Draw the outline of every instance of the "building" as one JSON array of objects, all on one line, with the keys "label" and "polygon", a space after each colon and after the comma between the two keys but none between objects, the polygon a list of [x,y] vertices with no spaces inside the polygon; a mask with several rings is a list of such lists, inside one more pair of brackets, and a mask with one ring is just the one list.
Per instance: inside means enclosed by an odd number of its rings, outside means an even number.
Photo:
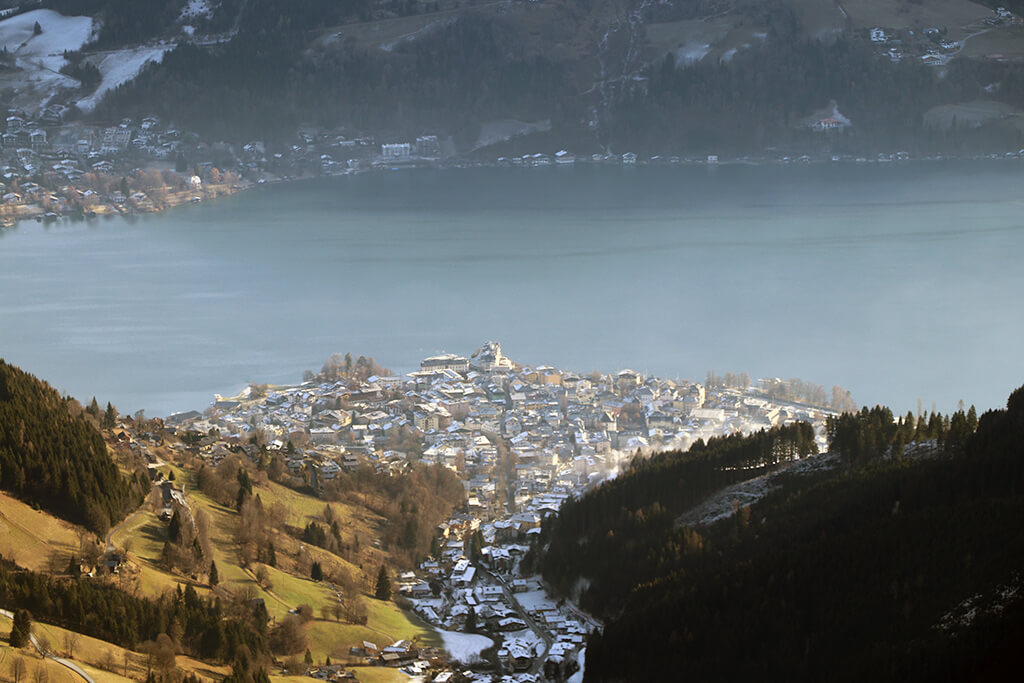
[{"label": "building", "polygon": [[409,143],[386,143],[381,146],[382,157],[386,160],[405,160],[410,158],[412,151],[412,145]]},{"label": "building", "polygon": [[436,135],[426,135],[417,137],[415,145],[417,154],[423,157],[440,157],[440,145]]},{"label": "building", "polygon": [[468,372],[470,364],[468,359],[454,354],[448,353],[430,357],[421,361],[420,366],[422,371],[429,371],[452,370],[459,372]]}]

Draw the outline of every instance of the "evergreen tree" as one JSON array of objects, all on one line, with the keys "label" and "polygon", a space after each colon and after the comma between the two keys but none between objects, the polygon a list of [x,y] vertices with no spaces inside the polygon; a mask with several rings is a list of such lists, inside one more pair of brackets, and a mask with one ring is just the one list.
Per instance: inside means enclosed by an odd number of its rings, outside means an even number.
[{"label": "evergreen tree", "polygon": [[467,616],[465,627],[465,633],[475,633],[477,629],[477,616],[474,608],[470,606],[469,612]]},{"label": "evergreen tree", "polygon": [[102,424],[103,428],[110,429],[114,428],[116,424],[117,412],[110,402],[108,402],[104,415]]},{"label": "evergreen tree", "polygon": [[211,587],[218,585],[219,579],[218,571],[216,566],[215,561],[211,561],[209,573],[209,583]]},{"label": "evergreen tree", "polygon": [[321,564],[318,562],[313,562],[311,570],[311,578],[315,581],[323,581],[323,572]]},{"label": "evergreen tree", "polygon": [[171,542],[175,543],[179,543],[181,539],[181,534],[182,524],[180,515],[178,510],[176,508],[169,523],[168,532],[168,536]]},{"label": "evergreen tree", "polygon": [[9,640],[11,647],[20,648],[25,646],[30,642],[31,624],[31,615],[26,609],[19,609],[14,612],[13,622]]},{"label": "evergreen tree", "polygon": [[386,565],[381,565],[381,567],[377,578],[375,592],[375,598],[386,601],[391,599],[392,590],[390,580],[387,572]]}]

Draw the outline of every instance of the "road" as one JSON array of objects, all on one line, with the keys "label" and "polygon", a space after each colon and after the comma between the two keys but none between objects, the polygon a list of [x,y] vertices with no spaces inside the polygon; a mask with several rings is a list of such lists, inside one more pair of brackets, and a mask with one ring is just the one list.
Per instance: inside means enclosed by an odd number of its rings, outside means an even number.
[{"label": "road", "polygon": [[[30,640],[33,646],[43,657],[50,659],[64,666],[84,679],[88,683],[96,683],[94,679],[73,662],[63,658],[57,657],[46,651],[41,647],[35,635],[30,633]],[[14,616],[13,612],[0,609],[0,616],[13,620]]]},{"label": "road", "polygon": [[489,570],[478,565],[478,568],[495,582],[502,587],[506,600],[515,608],[524,622],[542,639],[545,644],[544,652],[535,658],[528,672],[533,675],[540,674],[554,640],[549,632],[537,625],[534,619],[521,605],[513,592],[501,577],[494,574]]}]

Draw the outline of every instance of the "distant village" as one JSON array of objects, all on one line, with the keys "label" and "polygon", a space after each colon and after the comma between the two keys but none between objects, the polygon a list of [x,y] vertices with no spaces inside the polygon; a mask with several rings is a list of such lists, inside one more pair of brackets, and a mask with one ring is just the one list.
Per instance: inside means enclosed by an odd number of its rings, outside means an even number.
[{"label": "distant village", "polygon": [[[876,27],[869,30],[868,36],[878,53],[897,63],[906,58],[918,59],[927,66],[942,66],[958,55],[963,48],[964,40],[951,40],[947,38],[947,27],[932,27],[917,30]],[[971,35],[979,35],[986,32],[990,27],[1024,24],[1024,18],[1015,15],[1004,7],[997,7],[991,15],[979,21]],[[1004,55],[997,53],[986,55],[990,61],[1005,61]]]},{"label": "distant village", "polygon": [[[321,374],[295,386],[251,386],[236,397],[217,396],[208,410],[174,414],[165,419],[167,427],[206,436],[198,442],[201,456],[212,464],[228,457],[234,444],[258,443],[285,454],[288,469],[318,490],[342,472],[368,466],[383,473],[399,473],[416,461],[441,465],[458,474],[466,490],[467,506],[438,528],[438,554],[400,577],[400,590],[423,619],[440,630],[453,660],[469,665],[483,648],[477,639],[494,643],[505,681],[563,680],[577,669],[587,634],[598,624],[569,601],[551,598],[538,576],[521,574],[519,566],[544,518],[558,511],[562,503],[623,470],[633,457],[669,449],[686,449],[694,440],[735,433],[747,433],[801,420],[813,424],[820,450],[826,445],[825,420],[835,413],[831,408],[770,399],[777,379],[750,386],[746,376],[729,377],[733,386],[661,379],[630,370],[582,375],[552,367],[520,365],[505,355],[499,342],[488,342],[469,356],[442,354],[421,360],[420,369],[402,377],[384,373],[355,378],[351,358],[332,357]],[[412,643],[382,644],[357,644],[350,654],[419,674],[431,665]],[[452,681],[499,679],[469,670],[444,674]]]}]

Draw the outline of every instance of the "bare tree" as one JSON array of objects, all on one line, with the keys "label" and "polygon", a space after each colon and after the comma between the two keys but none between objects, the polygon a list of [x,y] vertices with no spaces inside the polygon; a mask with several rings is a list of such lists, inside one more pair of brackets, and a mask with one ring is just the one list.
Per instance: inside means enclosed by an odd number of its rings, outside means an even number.
[{"label": "bare tree", "polygon": [[64,648],[67,656],[70,660],[74,658],[74,653],[78,646],[79,642],[79,636],[77,633],[70,631],[66,631],[64,637]]},{"label": "bare tree", "polygon": [[265,565],[259,565],[254,573],[257,581],[264,589],[269,591],[273,589],[273,585],[271,581],[269,572]]},{"label": "bare tree", "polygon": [[33,671],[32,678],[32,683],[47,683],[49,678],[49,673],[46,664],[46,660],[42,658],[36,665]]},{"label": "bare tree", "polygon": [[25,676],[26,672],[27,666],[23,657],[19,655],[15,655],[12,659],[9,668],[13,683],[21,683]]},{"label": "bare tree", "polygon": [[57,575],[62,573],[68,568],[69,562],[69,556],[59,550],[54,549],[49,555],[47,565],[48,572],[53,575]]}]

